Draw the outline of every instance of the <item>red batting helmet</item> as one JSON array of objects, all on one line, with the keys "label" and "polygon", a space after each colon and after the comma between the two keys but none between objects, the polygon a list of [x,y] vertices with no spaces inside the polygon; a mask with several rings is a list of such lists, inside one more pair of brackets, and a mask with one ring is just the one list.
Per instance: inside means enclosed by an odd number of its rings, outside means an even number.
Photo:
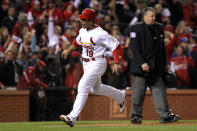
[{"label": "red batting helmet", "polygon": [[88,8],[87,8],[83,10],[81,15],[79,15],[80,19],[91,20],[95,20],[96,14],[95,10]]},{"label": "red batting helmet", "polygon": [[46,65],[44,61],[40,61],[35,64],[38,66],[45,67]]}]

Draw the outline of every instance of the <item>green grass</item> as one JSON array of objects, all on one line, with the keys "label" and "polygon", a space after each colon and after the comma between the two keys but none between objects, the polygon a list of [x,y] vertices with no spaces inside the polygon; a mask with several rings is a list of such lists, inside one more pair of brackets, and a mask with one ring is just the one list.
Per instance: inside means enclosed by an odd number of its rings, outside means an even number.
[{"label": "green grass", "polygon": [[[177,122],[177,125],[173,123],[174,124],[161,124],[163,125],[158,124],[158,121],[143,121],[144,124],[142,125],[132,125],[128,122],[130,121],[81,121],[77,122],[76,126],[73,128],[68,127],[65,123],[61,121],[53,122],[14,122],[0,123],[0,131],[197,131],[197,120],[179,120],[181,121]],[[115,125],[113,124],[120,124],[119,126]],[[151,123],[155,124],[156,125],[151,125]],[[103,126],[98,126],[99,124]],[[109,125],[112,124],[112,126]]]}]

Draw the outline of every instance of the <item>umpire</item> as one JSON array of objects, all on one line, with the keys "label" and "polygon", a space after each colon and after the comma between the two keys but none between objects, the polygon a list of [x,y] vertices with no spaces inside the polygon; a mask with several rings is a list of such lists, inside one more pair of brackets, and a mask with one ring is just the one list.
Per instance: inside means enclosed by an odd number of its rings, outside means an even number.
[{"label": "umpire", "polygon": [[146,91],[148,86],[149,87],[153,97],[156,111],[160,118],[160,123],[164,123],[173,122],[179,120],[179,116],[172,113],[168,106],[168,103],[166,93],[166,89],[163,81],[163,77],[165,73],[167,63],[166,58],[164,42],[164,35],[162,27],[159,23],[155,22],[155,12],[154,8],[150,7],[145,7],[142,12],[143,21],[138,23],[134,25],[129,28],[130,39],[130,43],[129,48],[132,50],[133,58],[131,62],[130,71],[132,74],[132,100],[130,116],[131,122],[133,124],[142,124],[142,117],[143,105]]}]

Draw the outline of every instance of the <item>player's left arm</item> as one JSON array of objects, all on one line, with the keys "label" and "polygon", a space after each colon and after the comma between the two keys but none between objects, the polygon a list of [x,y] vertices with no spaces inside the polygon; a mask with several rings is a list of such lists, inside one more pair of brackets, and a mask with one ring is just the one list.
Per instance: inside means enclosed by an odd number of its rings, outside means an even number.
[{"label": "player's left arm", "polygon": [[80,41],[80,38],[81,40],[80,33],[74,41],[73,41],[71,46],[67,49],[62,52],[62,56],[65,60],[66,59],[69,53],[74,50],[80,47],[80,43],[79,45]]},{"label": "player's left arm", "polygon": [[114,60],[113,73],[116,73],[118,75],[119,74],[121,69],[120,64],[120,60],[119,53],[120,55],[119,51],[120,45],[119,47],[120,44],[118,40],[112,36],[108,34],[105,40],[106,40],[106,45],[112,52]]},{"label": "player's left arm", "polygon": [[117,73],[115,74],[118,75],[120,73],[121,69],[119,55],[119,50],[120,46],[117,46],[112,52],[114,60],[113,73]]}]

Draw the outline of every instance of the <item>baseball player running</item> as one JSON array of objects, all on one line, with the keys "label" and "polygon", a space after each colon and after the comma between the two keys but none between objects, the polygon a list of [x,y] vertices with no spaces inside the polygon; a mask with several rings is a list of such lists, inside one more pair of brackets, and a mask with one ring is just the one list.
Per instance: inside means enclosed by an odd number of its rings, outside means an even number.
[{"label": "baseball player running", "polygon": [[64,122],[72,128],[75,124],[76,120],[78,116],[82,110],[85,104],[88,97],[88,92],[90,91],[95,94],[97,95],[101,95],[109,97],[115,100],[119,103],[120,107],[120,112],[123,112],[125,110],[125,106],[124,101],[126,94],[125,95],[125,90],[119,90],[107,85],[102,84],[101,81],[101,77],[104,73],[106,69],[107,65],[106,59],[104,58],[104,54],[107,48],[111,49],[113,54],[114,59],[114,63],[113,72],[117,74],[119,74],[120,69],[119,60],[119,55],[118,48],[119,44],[118,40],[113,37],[110,35],[99,26],[98,26],[94,23],[96,15],[96,12],[92,9],[87,8],[83,10],[82,14],[80,16],[80,20],[82,27],[79,32],[79,34],[75,40],[74,40],[72,45],[66,50],[63,51],[62,56],[66,59],[67,55],[73,50],[80,46],[82,46],[82,56],[84,73],[78,85],[78,93],[71,112],[67,115],[60,115],[60,119],[64,121]]}]

